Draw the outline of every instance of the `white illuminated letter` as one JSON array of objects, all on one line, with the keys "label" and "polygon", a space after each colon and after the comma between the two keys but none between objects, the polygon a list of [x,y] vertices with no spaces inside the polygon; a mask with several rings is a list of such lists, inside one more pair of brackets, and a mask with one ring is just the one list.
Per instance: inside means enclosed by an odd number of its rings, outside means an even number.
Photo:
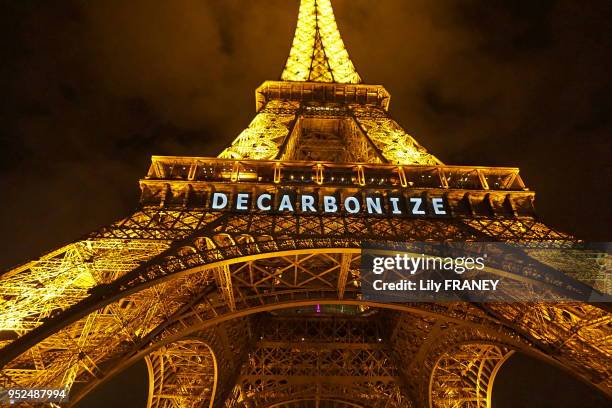
[{"label": "white illuminated letter", "polygon": [[311,195],[302,195],[301,198],[301,211],[304,212],[309,212],[307,211],[313,212],[317,212],[316,208],[314,207],[315,197]]},{"label": "white illuminated letter", "polygon": [[263,194],[258,197],[256,204],[258,209],[263,211],[267,211],[271,210],[271,204],[266,205],[264,206],[263,200],[271,200],[271,198],[272,198],[270,194]]},{"label": "white illuminated letter", "polygon": [[360,205],[359,200],[355,197],[350,196],[345,199],[344,203],[344,207],[347,212],[353,214],[358,213],[360,209]]},{"label": "white illuminated letter", "polygon": [[414,198],[410,198],[410,202],[414,204],[413,208],[412,209],[412,214],[419,215],[424,215],[425,211],[421,209],[422,202],[422,198],[416,197],[412,197]]},{"label": "white illuminated letter", "polygon": [[391,203],[393,208],[392,209],[392,213],[395,214],[400,214],[402,213],[400,209],[399,208],[398,201],[399,203],[399,198],[397,197],[390,197],[389,200]]},{"label": "white illuminated letter", "polygon": [[226,207],[228,203],[228,198],[226,194],[222,193],[213,193],[212,202],[212,209],[217,210],[222,209]]},{"label": "white illuminated letter", "polygon": [[338,207],[336,201],[336,197],[332,196],[324,196],[324,211],[327,212],[336,212],[338,211]]},{"label": "white illuminated letter", "polygon": [[378,214],[382,214],[382,207],[381,198],[379,197],[372,198],[370,197],[366,197],[367,212],[370,214],[374,213],[374,212]]},{"label": "white illuminated letter", "polygon": [[294,212],[293,206],[290,199],[290,196],[286,194],[282,196],[280,204],[278,210],[281,211],[285,211]]},{"label": "white illuminated letter", "polygon": [[442,198],[432,198],[432,203],[435,214],[441,215],[445,215],[447,213],[444,209],[444,203]]},{"label": "white illuminated letter", "polygon": [[248,203],[249,194],[245,193],[239,193],[238,195],[237,193],[236,208],[238,210],[248,210],[247,201]]}]

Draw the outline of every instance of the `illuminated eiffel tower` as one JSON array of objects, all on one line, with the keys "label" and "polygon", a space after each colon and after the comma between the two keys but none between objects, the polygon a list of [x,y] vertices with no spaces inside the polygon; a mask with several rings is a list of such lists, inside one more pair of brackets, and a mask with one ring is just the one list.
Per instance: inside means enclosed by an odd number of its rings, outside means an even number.
[{"label": "illuminated eiffel tower", "polygon": [[[142,196],[139,210],[105,228],[0,275],[0,387],[65,387],[71,390],[71,404],[142,357],[149,368],[149,407],[239,407],[250,408],[347,407],[490,407],[493,380],[500,366],[516,350],[563,368],[610,395],[611,391],[611,316],[604,308],[591,304],[461,303],[381,304],[361,298],[360,254],[362,242],[451,241],[574,241],[572,237],[553,230],[536,219],[533,207],[534,193],[525,187],[517,169],[444,165],[422,147],[388,115],[390,96],[383,86],[364,84],[353,66],[338,31],[329,0],[302,0],[294,41],[280,81],[265,81],[256,91],[256,115],[252,122],[219,157],[155,157],[141,184]],[[391,217],[339,210],[344,198],[370,193],[420,199],[425,214],[412,217]],[[448,216],[436,218],[430,197],[442,197]],[[282,203],[282,196],[314,196],[313,202]],[[337,198],[337,207],[325,202],[324,196]]]}]

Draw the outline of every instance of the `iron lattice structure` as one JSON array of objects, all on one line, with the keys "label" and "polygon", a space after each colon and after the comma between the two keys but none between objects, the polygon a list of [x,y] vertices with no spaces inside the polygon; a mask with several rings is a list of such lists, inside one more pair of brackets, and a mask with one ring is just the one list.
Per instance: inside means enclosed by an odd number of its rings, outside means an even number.
[{"label": "iron lattice structure", "polygon": [[[575,238],[549,228],[535,217],[533,192],[526,188],[516,168],[446,166],[417,143],[388,114],[390,96],[382,86],[362,84],[340,37],[329,0],[302,0],[294,42],[281,81],[266,81],[256,90],[256,118],[218,158],[182,157],[154,157],[146,177],[141,180],[142,199],[138,211],[82,239],[0,275],[0,387],[68,387],[71,391],[71,404],[139,359],[145,358],[149,369],[149,407],[242,407],[246,408],[369,407],[490,407],[493,380],[501,364],[517,350],[568,370],[607,394],[611,394],[611,314],[601,305],[566,303],[515,303],[493,304],[449,303],[384,304],[364,301],[361,296],[360,255],[362,242],[451,241],[491,241],[572,243]],[[211,193],[224,192],[233,198],[237,191],[272,194],[293,192],[344,197],[369,192],[410,197],[443,196],[450,212],[449,217],[376,217],[365,213],[345,214],[264,212],[254,209],[239,213],[211,209]],[[609,282],[568,267],[565,272],[606,293],[612,292]]]}]

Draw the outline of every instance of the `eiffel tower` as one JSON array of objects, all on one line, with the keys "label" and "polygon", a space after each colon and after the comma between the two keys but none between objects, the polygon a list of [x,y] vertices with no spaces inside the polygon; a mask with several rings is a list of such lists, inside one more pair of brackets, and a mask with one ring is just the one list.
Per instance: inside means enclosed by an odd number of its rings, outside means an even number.
[{"label": "eiffel tower", "polygon": [[[140,183],[142,194],[138,210],[113,224],[0,275],[0,387],[69,388],[71,406],[98,386],[144,357],[149,371],[148,407],[338,408],[417,407],[490,407],[493,381],[501,365],[517,351],[564,369],[611,396],[611,313],[601,305],[585,303],[375,303],[361,297],[360,255],[363,242],[461,241],[574,242],[575,238],[545,226],[534,214],[534,192],[526,188],[518,169],[445,165],[414,140],[388,114],[390,95],[383,86],[363,83],[348,55],[337,28],[330,0],[302,0],[293,44],[280,81],[265,81],[255,92],[256,114],[249,126],[217,157],[153,157],[149,170]],[[449,216],[433,217],[430,208],[420,217],[380,217],[361,212],[281,211],[279,201],[282,194],[328,195],[343,198],[371,192],[420,198],[443,197]],[[242,211],[221,208],[212,201],[217,192],[234,204],[241,192],[266,197],[268,205],[247,204]],[[586,281],[589,285],[601,288],[606,282]]]}]

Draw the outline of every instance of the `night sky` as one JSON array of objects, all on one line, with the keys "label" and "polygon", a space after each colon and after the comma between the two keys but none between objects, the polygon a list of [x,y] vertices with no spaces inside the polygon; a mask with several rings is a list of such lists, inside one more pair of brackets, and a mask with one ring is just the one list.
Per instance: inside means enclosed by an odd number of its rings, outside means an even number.
[{"label": "night sky", "polygon": [[[254,89],[265,79],[279,79],[290,46],[298,10],[298,0],[136,0],[60,1],[0,0],[0,190],[2,194],[0,267],[4,269],[76,239],[133,211],[138,201],[137,180],[146,173],[151,155],[216,156],[248,123],[254,114]],[[336,16],[350,55],[365,83],[382,84],[392,93],[391,114],[406,130],[446,164],[518,166],[527,185],[537,191],[537,210],[548,224],[588,240],[609,241],[612,104],[611,1],[497,0],[334,0]]]}]

